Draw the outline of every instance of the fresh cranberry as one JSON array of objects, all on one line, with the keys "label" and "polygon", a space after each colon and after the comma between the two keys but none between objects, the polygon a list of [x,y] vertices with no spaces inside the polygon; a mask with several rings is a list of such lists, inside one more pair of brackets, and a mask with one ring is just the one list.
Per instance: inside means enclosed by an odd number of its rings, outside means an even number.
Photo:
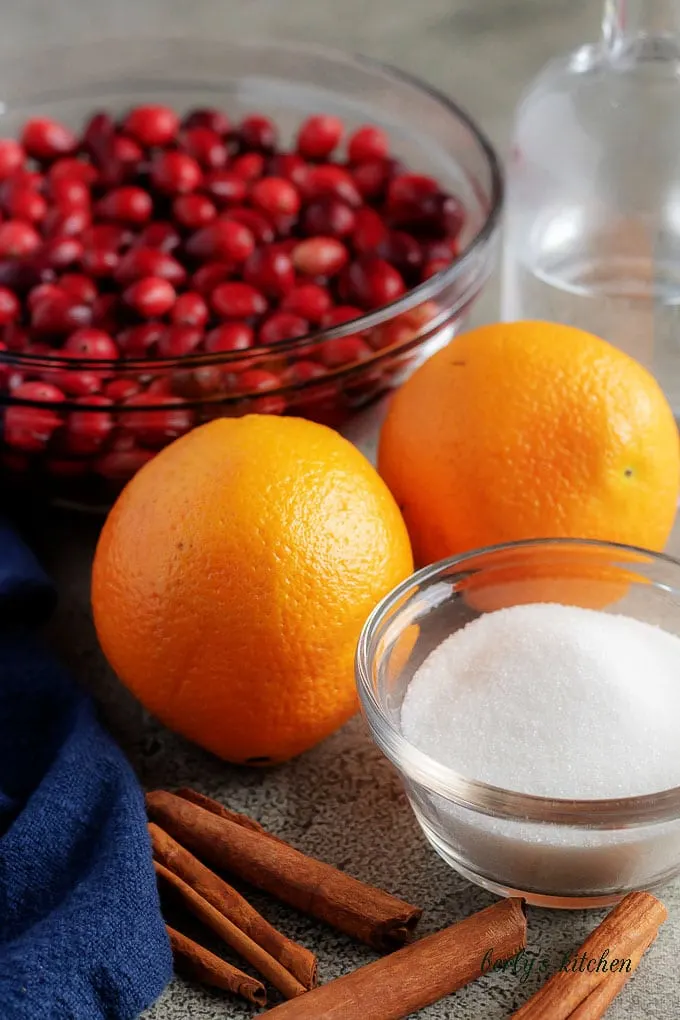
[{"label": "fresh cranberry", "polygon": [[400,273],[385,260],[372,256],[361,256],[355,261],[349,264],[343,274],[341,288],[347,298],[368,309],[374,309],[389,304],[405,293],[406,287]]},{"label": "fresh cranberry", "polygon": [[91,276],[100,279],[114,276],[119,266],[120,258],[116,250],[108,248],[90,248],[84,252],[82,260],[82,269]]},{"label": "fresh cranberry", "polygon": [[329,198],[310,203],[302,216],[302,231],[306,236],[326,235],[342,238],[354,232],[356,221],[356,214],[350,206],[338,199]]},{"label": "fresh cranberry", "polygon": [[188,291],[178,296],[171,314],[172,321],[177,325],[203,327],[207,323],[209,316],[208,306],[203,298],[199,293]]},{"label": "fresh cranberry", "polygon": [[207,127],[197,126],[183,131],[181,138],[181,144],[185,152],[206,170],[222,169],[228,161],[228,150],[219,134]]},{"label": "fresh cranberry", "polygon": [[[122,403],[140,392],[140,385],[135,379],[121,377],[117,379],[112,380],[105,385],[104,391],[104,395],[114,404]],[[136,327],[141,329],[146,327]]]},{"label": "fresh cranberry", "polygon": [[176,286],[183,284],[186,278],[186,270],[173,256],[157,248],[147,247],[137,247],[128,251],[121,259],[116,274],[116,279],[119,283],[128,284],[149,276],[161,278]]},{"label": "fresh cranberry", "polygon": [[273,151],[276,147],[278,139],[278,134],[276,126],[269,118],[259,115],[252,115],[243,119],[238,128],[238,137],[243,148],[247,150],[251,149],[266,152]]},{"label": "fresh cranberry", "polygon": [[92,324],[103,331],[111,333],[115,332],[119,324],[119,317],[121,309],[121,303],[118,294],[114,293],[97,294],[97,296],[92,304]]},{"label": "fresh cranberry", "polygon": [[151,179],[153,184],[158,190],[170,195],[185,194],[195,191],[202,179],[202,171],[197,161],[185,152],[171,151],[161,153],[154,159],[151,169]]},{"label": "fresh cranberry", "polygon": [[51,299],[55,298],[59,301],[63,295],[61,287],[53,283],[43,283],[32,288],[29,292],[26,299],[26,303],[28,310],[32,313],[37,304],[45,299]]},{"label": "fresh cranberry", "polygon": [[203,195],[196,194],[178,196],[173,203],[173,215],[177,222],[186,229],[195,230],[205,226],[214,221],[217,215],[216,207],[210,199]]},{"label": "fresh cranberry", "polygon": [[84,359],[101,360],[113,360],[119,358],[119,352],[116,344],[110,335],[100,330],[93,328],[82,328],[77,330],[68,337],[64,349]]},{"label": "fresh cranberry", "polygon": [[144,450],[134,444],[121,450],[112,449],[105,453],[94,461],[93,468],[96,473],[113,482],[125,481],[131,477],[153,458],[153,453],[148,450]]},{"label": "fresh cranberry", "polygon": [[91,164],[72,157],[63,157],[51,164],[48,173],[48,177],[52,185],[57,181],[66,180],[79,182],[87,186],[94,184],[98,177],[98,172]]},{"label": "fresh cranberry", "polygon": [[245,200],[248,190],[248,184],[243,178],[228,170],[215,170],[205,175],[204,186],[206,191],[218,206],[238,205]]},{"label": "fresh cranberry", "polygon": [[449,267],[451,263],[451,259],[434,258],[436,259],[430,259],[423,265],[421,275],[421,280],[426,281]]},{"label": "fresh cranberry", "polygon": [[4,205],[8,204],[16,193],[27,190],[38,192],[42,190],[44,180],[40,173],[23,169],[19,169],[8,178],[0,183],[0,199]]},{"label": "fresh cranberry", "polygon": [[164,278],[157,276],[146,276],[131,284],[125,291],[123,295],[125,302],[144,318],[156,318],[164,315],[173,307],[176,297],[176,293],[172,285]]},{"label": "fresh cranberry", "polygon": [[172,252],[180,246],[182,242],[180,234],[174,224],[166,221],[153,221],[146,226],[139,235],[135,247],[145,247],[159,249],[164,252]]},{"label": "fresh cranberry", "polygon": [[[168,406],[168,404],[182,404],[181,399],[176,397],[169,398],[161,394],[146,392],[130,398],[125,405],[126,409],[130,409],[130,413],[125,413],[122,422],[127,432],[143,445],[152,447],[163,446],[169,441],[182,435],[190,429],[193,423],[191,411],[180,406]],[[131,410],[139,406],[140,410]]]},{"label": "fresh cranberry", "polygon": [[[40,448],[49,438],[54,429],[61,424],[61,418],[46,408],[34,408],[15,406],[9,406],[6,412],[5,421],[5,430],[19,426],[26,428],[28,421],[21,412],[36,411],[33,421],[37,427],[41,423],[49,434],[41,437],[35,437],[41,439],[39,445],[33,448]],[[25,382],[16,387],[13,392],[13,398],[18,401],[25,401],[34,403],[61,404],[65,398],[63,392],[54,385],[43,382]]]},{"label": "fresh cranberry", "polygon": [[245,262],[243,270],[243,277],[246,282],[257,288],[269,297],[280,298],[295,285],[295,273],[291,257],[283,251],[278,250],[271,246],[256,249]]},{"label": "fresh cranberry", "polygon": [[47,213],[41,227],[46,237],[65,236],[74,237],[81,234],[91,221],[90,211],[85,208],[68,208],[53,206]]},{"label": "fresh cranberry", "polygon": [[35,159],[47,161],[72,153],[77,147],[78,141],[76,135],[64,125],[50,118],[44,117],[36,117],[27,121],[23,129],[21,139],[24,148],[27,154]]},{"label": "fresh cranberry", "polygon": [[201,329],[190,325],[173,325],[166,330],[158,342],[157,350],[160,357],[169,358],[176,358],[185,356],[193,353],[203,340],[203,333]]},{"label": "fresh cranberry", "polygon": [[381,199],[385,194],[392,174],[389,162],[383,159],[371,159],[352,167],[352,176],[357,189],[364,199],[374,201]]},{"label": "fresh cranberry", "polygon": [[0,139],[0,180],[5,180],[22,167],[26,156],[24,149],[15,139]]},{"label": "fresh cranberry", "polygon": [[119,163],[133,166],[141,161],[144,155],[143,150],[139,144],[132,138],[122,135],[115,135],[112,140],[111,149],[113,159]]},{"label": "fresh cranberry", "polygon": [[129,229],[119,224],[105,223],[96,223],[86,228],[81,235],[81,240],[86,248],[109,248],[116,251],[130,244],[133,238]]},{"label": "fresh cranberry", "polygon": [[47,239],[43,244],[40,251],[40,258],[44,265],[55,270],[63,270],[81,261],[84,254],[84,248],[80,238],[64,235],[57,235]]},{"label": "fresh cranberry", "polygon": [[231,163],[231,171],[249,182],[256,180],[263,176],[265,169],[265,160],[263,155],[258,152],[249,152],[239,156]]},{"label": "fresh cranberry", "polygon": [[308,118],[300,127],[297,138],[297,150],[305,159],[318,160],[327,158],[341,141],[344,129],[342,121],[337,117],[330,115],[316,115]]},{"label": "fresh cranberry", "polygon": [[191,278],[191,285],[193,289],[205,297],[209,296],[218,284],[225,282],[233,276],[233,267],[231,263],[219,262],[210,262],[198,268]]},{"label": "fresh cranberry", "polygon": [[16,190],[6,204],[6,209],[9,215],[13,219],[26,221],[30,223],[36,223],[44,219],[48,206],[44,198],[37,192],[29,188]]},{"label": "fresh cranberry", "polygon": [[333,164],[324,164],[310,168],[304,185],[306,194],[310,200],[328,197],[332,197],[340,199],[352,207],[357,207],[362,204],[362,198],[350,173],[340,166]]},{"label": "fresh cranberry", "polygon": [[357,254],[367,254],[376,252],[388,237],[388,230],[381,216],[373,208],[365,207],[356,212],[355,219],[355,226],[352,238],[352,245]]},{"label": "fresh cranberry", "polygon": [[79,303],[92,304],[95,300],[97,296],[97,289],[94,283],[89,277],[82,274],[69,273],[62,276],[59,281],[59,288],[64,291],[71,297]]},{"label": "fresh cranberry", "polygon": [[[5,442],[11,446],[29,452],[40,452],[46,447],[53,434],[61,423],[60,416],[47,408],[43,409],[18,405],[8,407],[6,411],[3,437]],[[24,383],[25,386],[41,384]]]},{"label": "fresh cranberry", "polygon": [[287,384],[294,385],[299,385],[323,378],[327,375],[326,368],[316,362],[309,360],[296,361],[287,368],[284,374],[284,380]]},{"label": "fresh cranberry", "polygon": [[255,249],[255,243],[252,233],[243,224],[226,218],[220,219],[197,232],[189,239],[186,245],[187,252],[191,257],[202,260],[232,261],[239,263],[245,261]]},{"label": "fresh cranberry", "polygon": [[301,283],[290,290],[284,297],[281,303],[281,311],[292,313],[305,319],[314,324],[319,324],[332,305],[332,299],[328,290],[324,287],[314,283]]},{"label": "fresh cranberry", "polygon": [[328,368],[334,368],[360,361],[364,361],[371,356],[372,351],[369,345],[358,334],[326,340],[320,348],[320,355],[323,362]]},{"label": "fresh cranberry", "polygon": [[229,219],[241,223],[250,230],[257,243],[262,244],[269,244],[273,242],[275,238],[275,232],[271,223],[262,213],[255,210],[240,206],[236,206],[229,209],[227,214]]},{"label": "fresh cranberry", "polygon": [[[69,414],[66,421],[64,439],[69,453],[76,455],[89,455],[97,452],[108,438],[114,426],[114,422],[111,414],[107,410],[95,411],[89,409],[80,411],[74,411]],[[75,404],[87,404],[88,408],[95,407],[109,408],[113,402],[107,396],[93,396],[76,399]]]},{"label": "fresh cranberry", "polygon": [[321,277],[333,276],[339,272],[347,262],[349,255],[347,249],[340,241],[332,237],[318,236],[299,242],[294,248],[292,254],[292,261],[297,270],[308,276]]},{"label": "fresh cranberry", "polygon": [[228,134],[231,128],[230,121],[222,111],[211,108],[199,108],[193,110],[187,114],[182,122],[183,129],[190,130],[198,127],[205,128],[221,136]]},{"label": "fresh cranberry", "polygon": [[166,324],[155,322],[148,322],[125,329],[117,334],[117,344],[124,357],[133,358],[143,358],[149,355],[151,349],[157,347],[167,329]]},{"label": "fresh cranberry", "polygon": [[411,341],[417,335],[417,331],[409,320],[408,315],[401,315],[372,329],[367,338],[373,350],[382,350],[396,346],[400,346]]},{"label": "fresh cranberry", "polygon": [[410,282],[416,282],[420,277],[420,273],[423,263],[423,249],[413,236],[403,231],[391,231],[379,246],[377,254],[392,265],[396,269]]},{"label": "fresh cranberry", "polygon": [[397,176],[390,182],[387,195],[387,202],[389,210],[397,210],[401,205],[412,206],[418,205],[424,198],[439,193],[439,185],[434,179],[428,176],[410,173],[406,173]]},{"label": "fresh cranberry", "polygon": [[40,236],[30,224],[19,220],[10,220],[0,225],[0,258],[22,258],[34,252],[41,244]]},{"label": "fresh cranberry", "polygon": [[254,345],[254,331],[246,322],[235,321],[222,324],[209,332],[206,337],[205,348],[210,353],[216,353],[245,350]]},{"label": "fresh cranberry", "polygon": [[358,163],[374,159],[384,159],[389,154],[389,140],[384,131],[373,125],[364,125],[356,130],[350,137],[348,141],[348,154],[350,162]]},{"label": "fresh cranberry", "polygon": [[[248,369],[240,374],[237,378],[238,389],[240,393],[249,395],[257,393],[265,393],[270,390],[280,388],[282,383],[277,375],[269,371],[258,369]],[[253,412],[263,414],[282,414],[286,407],[285,398],[281,395],[273,395],[253,400],[251,406]]]},{"label": "fresh cranberry", "polygon": [[112,190],[100,200],[97,206],[97,214],[105,219],[136,225],[147,223],[151,217],[153,207],[151,198],[147,192],[137,186],[124,186]]},{"label": "fresh cranberry", "polygon": [[340,305],[329,310],[322,318],[321,325],[325,330],[357,319],[361,317],[365,314],[363,310],[357,307],[348,305]]},{"label": "fresh cranberry", "polygon": [[89,187],[82,181],[74,177],[58,177],[50,180],[49,194],[52,200],[58,207],[85,209],[89,209],[91,202]]},{"label": "fresh cranberry", "polygon": [[14,292],[4,287],[0,287],[0,326],[4,326],[16,320],[20,312],[20,303]]},{"label": "fresh cranberry", "polygon": [[304,336],[309,332],[309,324],[304,318],[289,312],[280,311],[273,314],[266,319],[259,328],[258,339],[261,345],[270,345]]},{"label": "fresh cranberry", "polygon": [[79,303],[61,290],[58,295],[47,297],[37,302],[31,312],[31,327],[36,334],[45,335],[53,334],[58,335],[68,334],[81,327],[89,326],[92,318],[92,308],[88,305]]},{"label": "fresh cranberry", "polygon": [[275,217],[280,216],[294,216],[298,213],[300,206],[300,197],[296,188],[288,179],[279,177],[264,177],[254,183],[251,189],[251,200],[254,206],[267,214]]},{"label": "fresh cranberry", "polygon": [[72,351],[62,350],[59,357],[65,361],[71,361],[75,364],[73,369],[60,368],[56,371],[51,370],[49,377],[62,391],[70,396],[79,397],[85,397],[100,393],[103,382],[103,373],[95,369],[82,369],[80,356]]},{"label": "fresh cranberry", "polygon": [[0,259],[0,286],[5,286],[12,290],[19,295],[25,294],[32,288],[42,283],[53,282],[56,275],[53,270],[35,260],[13,259]]},{"label": "fresh cranberry", "polygon": [[149,104],[137,107],[130,111],[123,124],[124,130],[145,147],[163,146],[172,142],[177,134],[179,126],[179,119],[175,111],[166,106]]},{"label": "fresh cranberry", "polygon": [[309,172],[308,164],[302,158],[298,153],[279,153],[272,156],[269,160],[267,166],[267,175],[286,178],[292,182],[297,188],[303,188],[307,179]]},{"label": "fresh cranberry", "polygon": [[114,156],[114,145],[116,134],[116,126],[111,116],[105,112],[97,112],[91,116],[84,129],[82,139],[82,147],[99,170],[98,183],[103,187],[110,188],[119,185],[123,180],[125,169],[122,163]]},{"label": "fresh cranberry", "polygon": [[211,302],[213,309],[220,318],[248,319],[260,316],[267,310],[267,302],[263,294],[254,287],[246,283],[233,281],[220,284],[212,291]]}]

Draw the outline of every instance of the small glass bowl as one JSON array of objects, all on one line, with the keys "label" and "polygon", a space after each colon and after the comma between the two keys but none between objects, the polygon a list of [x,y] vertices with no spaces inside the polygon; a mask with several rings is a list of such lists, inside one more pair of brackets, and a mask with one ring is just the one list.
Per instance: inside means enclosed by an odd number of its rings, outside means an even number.
[{"label": "small glass bowl", "polygon": [[627,615],[680,635],[680,563],[670,557],[626,546],[593,541],[561,539],[519,542],[466,553],[418,571],[382,600],[365,624],[357,649],[356,674],[362,709],[375,742],[401,774],[411,806],[427,839],[441,856],[467,879],[501,895],[520,895],[535,905],[566,908],[596,907],[613,903],[631,890],[653,886],[680,874],[680,787],[643,796],[598,800],[552,799],[495,787],[461,775],[429,757],[404,738],[400,729],[401,705],[410,680],[421,663],[445,638],[485,612],[514,605],[538,602],[556,602]]},{"label": "small glass bowl", "polygon": [[[0,474],[9,475],[4,488],[34,490],[63,503],[107,507],[137,468],[184,431],[212,418],[257,413],[294,414],[342,429],[359,411],[402,383],[418,364],[452,338],[491,272],[503,191],[500,165],[494,150],[477,125],[449,99],[403,73],[360,57],[286,44],[130,39],[46,50],[3,61],[0,71],[0,136],[16,136],[27,117],[49,115],[79,130],[96,109],[119,114],[138,103],[167,103],[182,113],[196,107],[216,106],[225,110],[234,122],[257,110],[276,121],[284,145],[291,144],[302,119],[320,111],[341,117],[349,133],[366,121],[383,127],[391,139],[392,153],[413,171],[432,175],[463,203],[467,217],[460,238],[460,254],[452,264],[393,303],[353,321],[294,340],[239,352],[162,359],[88,362],[7,350],[0,353]],[[58,429],[52,444],[34,451],[11,447],[1,435],[6,407],[48,408],[63,420],[76,408],[81,415],[101,413],[101,407],[81,401],[48,406],[12,396],[16,382],[38,380],[57,384],[64,371],[97,373],[104,380],[128,379],[165,398],[163,407],[121,404],[110,408],[117,426],[106,447],[93,456],[73,456],[63,451]],[[327,367],[323,348],[339,339],[359,333],[372,352],[369,357]],[[248,369],[251,381],[260,369],[279,379],[279,385],[264,391],[246,386],[239,376]]]}]

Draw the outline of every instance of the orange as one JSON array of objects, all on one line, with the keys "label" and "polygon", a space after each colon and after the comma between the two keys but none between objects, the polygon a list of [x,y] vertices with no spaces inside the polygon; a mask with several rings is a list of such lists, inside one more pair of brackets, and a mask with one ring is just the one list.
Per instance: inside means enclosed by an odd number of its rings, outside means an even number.
[{"label": "orange", "polygon": [[262,763],[290,758],[325,738],[356,711],[353,658],[361,627],[378,600],[413,571],[409,539],[396,503],[373,467],[348,441],[324,426],[297,419],[258,415],[215,421],[193,431],[158,454],[128,484],[105,523],[95,556],[92,585],[93,612],[100,643],[114,670],[145,706],[169,727],[229,761]]},{"label": "orange", "polygon": [[541,322],[517,322],[484,326],[460,336],[426,362],[394,396],[379,442],[379,470],[397,499],[409,530],[417,563],[426,564],[462,551],[514,540],[562,536],[604,539],[661,550],[670,534],[677,502],[680,474],[678,435],[673,416],[658,384],[643,367],[604,340],[572,327]]}]

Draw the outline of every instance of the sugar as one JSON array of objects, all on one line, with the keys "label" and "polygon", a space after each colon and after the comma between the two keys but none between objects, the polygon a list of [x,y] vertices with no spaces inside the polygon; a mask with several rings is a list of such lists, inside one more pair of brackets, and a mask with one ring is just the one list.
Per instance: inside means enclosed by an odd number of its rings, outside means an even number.
[{"label": "sugar", "polygon": [[680,638],[658,627],[626,616],[555,604],[519,605],[483,615],[447,638],[425,660],[411,679],[400,710],[403,736],[429,756],[466,777],[519,792],[546,796],[586,799],[641,795],[680,786],[680,742],[677,737],[680,716]]}]

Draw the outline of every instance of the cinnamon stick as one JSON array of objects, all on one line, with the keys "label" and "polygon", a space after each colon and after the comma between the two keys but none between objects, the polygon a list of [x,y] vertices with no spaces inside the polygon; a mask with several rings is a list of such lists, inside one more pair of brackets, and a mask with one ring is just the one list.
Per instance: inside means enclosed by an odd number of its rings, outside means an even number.
[{"label": "cinnamon stick", "polygon": [[154,823],[149,823],[149,830],[155,859],[181,879],[288,971],[307,989],[315,988],[317,975],[317,959],[310,950],[288,938],[275,928],[230,885],[204,865],[192,854]]},{"label": "cinnamon stick", "polygon": [[191,912],[210,928],[287,998],[292,998],[306,992],[305,987],[291,974],[251,939],[179,877],[158,862],[154,861],[155,872],[174,889]]},{"label": "cinnamon stick", "polygon": [[263,1006],[267,1003],[266,991],[262,983],[239,970],[173,928],[166,926],[177,969],[198,981],[239,995],[255,1005]]},{"label": "cinnamon stick", "polygon": [[601,1020],[612,1002],[631,978],[644,954],[658,935],[655,931],[650,938],[632,955],[632,964],[630,972],[626,970],[620,973],[610,975],[591,992],[581,1005],[577,1007],[569,1017],[569,1020]]},{"label": "cinnamon stick", "polygon": [[[573,967],[581,968],[579,961],[584,960],[584,969],[560,969],[512,1016],[514,1020],[570,1020],[577,1009],[586,1003],[595,990],[620,973],[619,964],[624,963],[624,974],[632,973],[632,957],[639,959],[646,946],[655,938],[659,927],[667,917],[666,909],[654,896],[645,892],[631,892],[619,903],[585,941],[575,954]],[[589,971],[586,961],[597,961]],[[617,965],[614,970],[609,969],[615,960]]]},{"label": "cinnamon stick", "polygon": [[481,975],[485,955],[491,947],[498,957],[509,958],[526,945],[526,921],[521,899],[506,899],[448,928],[431,935],[291,1001],[269,1011],[271,1018],[278,1011],[278,1020],[360,1020],[399,1020],[455,991]]},{"label": "cinnamon stick", "polygon": [[156,791],[147,795],[147,807],[150,817],[179,841],[212,865],[230,872],[277,898],[351,936],[382,950],[402,944],[419,920],[423,911],[381,890],[358,881],[328,864],[306,856],[281,840],[276,840],[208,811],[186,800],[164,791]]},{"label": "cinnamon stick", "polygon": [[234,811],[221,804],[213,799],[190,788],[182,788],[176,791],[176,796],[187,800],[219,816],[251,830],[278,840],[280,838],[268,832],[260,823],[246,815]]}]

